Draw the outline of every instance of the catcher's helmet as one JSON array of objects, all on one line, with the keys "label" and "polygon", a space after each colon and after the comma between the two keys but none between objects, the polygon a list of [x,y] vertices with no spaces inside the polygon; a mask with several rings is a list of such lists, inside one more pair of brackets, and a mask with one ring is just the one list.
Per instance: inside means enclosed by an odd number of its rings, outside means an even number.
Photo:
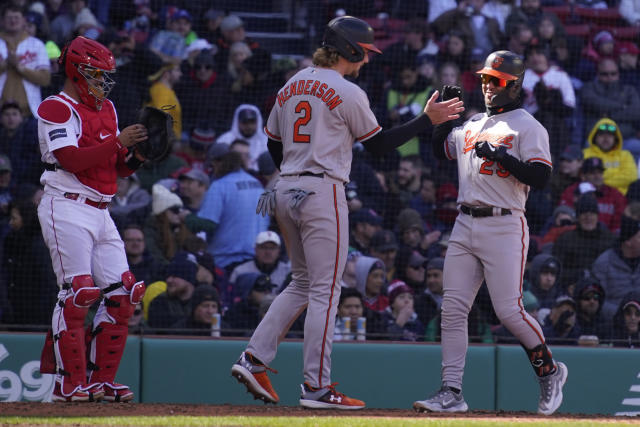
[{"label": "catcher's helmet", "polygon": [[79,35],[64,47],[58,61],[65,74],[71,81],[77,91],[81,101],[85,104],[100,110],[103,102],[115,83],[108,73],[115,72],[116,66],[114,56],[110,50],[98,42]]},{"label": "catcher's helmet", "polygon": [[365,49],[373,51],[377,53],[382,53],[374,44],[374,32],[370,25],[361,19],[350,16],[342,16],[333,19],[328,24],[325,30],[322,46],[333,48],[342,56],[350,62],[359,62],[364,59],[365,53]]},{"label": "catcher's helmet", "polygon": [[522,84],[524,78],[525,68],[523,61],[519,56],[512,52],[507,50],[502,50],[491,53],[486,59],[483,68],[476,73],[481,75],[486,74],[507,81],[505,90],[492,99],[492,106],[500,106],[505,105],[517,99],[520,95]]}]

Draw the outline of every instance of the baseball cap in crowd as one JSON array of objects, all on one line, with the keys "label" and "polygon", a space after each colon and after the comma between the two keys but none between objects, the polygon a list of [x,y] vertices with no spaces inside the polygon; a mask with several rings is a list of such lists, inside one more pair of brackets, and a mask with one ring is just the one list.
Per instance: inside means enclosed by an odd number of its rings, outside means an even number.
[{"label": "baseball cap in crowd", "polygon": [[604,301],[605,293],[604,289],[600,283],[597,278],[596,278],[590,274],[579,279],[576,286],[576,289],[580,289],[577,295],[577,299],[583,298],[589,294],[593,293],[597,294],[600,301]]},{"label": "baseball cap in crowd", "polygon": [[186,167],[178,176],[178,179],[185,177],[202,183],[208,187],[210,183],[209,177],[205,172],[200,169],[194,168],[190,168]]},{"label": "baseball cap in crowd", "polygon": [[529,312],[531,311],[539,308],[539,302],[537,298],[532,292],[528,291],[524,291],[522,295],[522,303],[525,310],[525,311]]},{"label": "baseball cap in crowd", "polygon": [[224,15],[224,11],[222,10],[216,9],[210,8],[212,9],[208,9],[204,15],[204,19],[207,20],[215,20]]},{"label": "baseball cap in crowd", "polygon": [[0,154],[0,172],[4,172],[7,171],[11,172],[12,170],[11,162],[8,156],[4,155],[5,154]]},{"label": "baseball cap in crowd", "polygon": [[378,230],[372,237],[370,241],[370,248],[378,252],[386,252],[398,249],[398,245],[397,240],[395,235],[391,230]]},{"label": "baseball cap in crowd", "polygon": [[575,160],[579,160],[583,159],[583,151],[578,145],[572,144],[567,146],[559,156],[560,160],[565,160],[570,161]]},{"label": "baseball cap in crowd", "polygon": [[598,214],[599,212],[598,202],[597,199],[593,193],[585,193],[579,197],[577,201],[575,206],[576,216],[578,216],[584,213],[594,213]]},{"label": "baseball cap in crowd", "polygon": [[167,267],[166,273],[166,277],[174,276],[182,279],[194,285],[196,284],[196,277],[198,266],[195,256],[186,252],[178,252]]},{"label": "baseball cap in crowd", "polygon": [[548,257],[550,258],[546,259],[540,267],[540,272],[550,272],[556,275],[559,273],[560,267],[558,260],[553,257]]},{"label": "baseball cap in crowd", "polygon": [[218,159],[226,155],[229,151],[229,145],[224,143],[215,143],[210,146],[207,152],[207,160],[209,161]]},{"label": "baseball cap in crowd", "polygon": [[210,285],[198,285],[195,289],[192,295],[191,301],[193,309],[197,308],[200,304],[206,301],[213,301],[220,305],[219,294],[216,288]]},{"label": "baseball cap in crowd", "polygon": [[187,10],[183,9],[178,9],[171,17],[172,20],[186,19],[190,22],[192,21],[192,17],[190,13]]},{"label": "baseball cap in crowd", "polygon": [[373,225],[378,226],[382,224],[383,218],[379,215],[372,209],[368,208],[362,208],[350,214],[350,219],[353,224],[354,225],[358,223],[367,223]]},{"label": "baseball cap in crowd", "polygon": [[241,122],[246,122],[253,121],[257,120],[257,113],[254,109],[246,108],[241,110],[238,113],[238,120]]},{"label": "baseball cap in crowd", "polygon": [[586,159],[585,159],[581,167],[580,171],[583,173],[587,173],[596,170],[604,171],[605,170],[602,159],[598,157],[591,157]]},{"label": "baseball cap in crowd", "polygon": [[387,289],[389,300],[390,305],[392,305],[398,296],[403,293],[409,293],[413,295],[413,291],[404,281],[400,280],[395,280],[390,283]]},{"label": "baseball cap in crowd", "polygon": [[244,22],[236,15],[229,15],[222,19],[220,26],[220,30],[224,32],[233,30],[244,26]]},{"label": "baseball cap in crowd", "polygon": [[277,233],[273,231],[268,230],[266,231],[260,232],[256,237],[255,245],[257,246],[265,243],[270,242],[274,243],[279,246],[281,245],[281,240]]},{"label": "baseball cap in crowd", "polygon": [[276,166],[269,152],[266,151],[259,155],[257,161],[258,167],[258,171],[260,175],[269,175],[273,174],[276,170]]},{"label": "baseball cap in crowd", "polygon": [[194,68],[198,69],[198,66],[208,66],[210,69],[213,68],[214,62],[213,56],[217,51],[218,48],[210,43],[205,39],[198,38],[192,41],[186,49],[186,54],[190,55],[194,52],[198,51],[194,60]]},{"label": "baseball cap in crowd", "polygon": [[444,267],[444,258],[440,257],[436,257],[429,260],[426,266],[426,270],[440,270],[442,271]]},{"label": "baseball cap in crowd", "polygon": [[567,295],[561,295],[556,298],[553,304],[553,307],[558,307],[564,304],[568,304],[572,306],[575,310],[576,304],[575,300],[571,297]]},{"label": "baseball cap in crowd", "polygon": [[173,193],[167,188],[160,184],[154,184],[152,188],[152,215],[158,215],[162,213],[168,209],[175,207],[183,207],[183,202],[177,194]]},{"label": "baseball cap in crowd", "polygon": [[415,268],[422,266],[426,267],[426,263],[427,259],[420,254],[419,252],[414,250],[411,254],[408,261],[408,266]]},{"label": "baseball cap in crowd", "polygon": [[626,215],[622,215],[621,220],[620,230],[619,237],[620,242],[624,242],[628,240],[634,236],[640,229],[640,222]]},{"label": "baseball cap in crowd", "polygon": [[560,205],[555,208],[553,212],[552,217],[555,221],[559,214],[564,214],[568,215],[572,218],[571,219],[575,221],[576,214],[574,209],[572,207],[564,205]]},{"label": "baseball cap in crowd", "polygon": [[640,50],[636,44],[630,41],[621,41],[617,46],[617,50],[618,54],[627,54],[636,55],[640,54]]}]

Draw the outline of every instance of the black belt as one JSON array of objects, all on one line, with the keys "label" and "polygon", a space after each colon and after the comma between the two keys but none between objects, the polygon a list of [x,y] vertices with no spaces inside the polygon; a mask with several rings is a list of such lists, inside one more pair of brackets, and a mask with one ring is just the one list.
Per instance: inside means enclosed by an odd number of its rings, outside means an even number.
[{"label": "black belt", "polygon": [[319,178],[324,178],[324,173],[319,173],[305,172],[301,172],[303,173],[295,174],[291,174],[281,175],[284,176],[307,176]]},{"label": "black belt", "polygon": [[44,169],[48,171],[53,171],[55,172],[57,170],[64,170],[60,165],[48,163],[44,163]]},{"label": "black belt", "polygon": [[464,205],[460,205],[460,211],[465,214],[474,217],[480,217],[501,216],[510,215],[512,214],[511,210],[503,208],[497,208],[499,215],[494,215],[494,209],[496,208],[490,207],[471,207]]}]

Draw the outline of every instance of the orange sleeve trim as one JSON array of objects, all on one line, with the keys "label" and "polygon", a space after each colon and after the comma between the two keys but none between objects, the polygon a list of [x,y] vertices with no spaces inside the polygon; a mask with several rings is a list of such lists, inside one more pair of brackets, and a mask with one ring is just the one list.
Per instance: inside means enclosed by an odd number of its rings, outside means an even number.
[{"label": "orange sleeve trim", "polygon": [[264,127],[264,130],[265,132],[268,136],[270,138],[277,141],[281,141],[281,137],[277,136],[276,136],[270,132],[267,128],[268,127]]},{"label": "orange sleeve trim", "polygon": [[551,162],[552,161],[547,160],[543,158],[532,158],[527,161],[528,162],[540,162],[546,164],[551,167],[553,166]]},{"label": "orange sleeve trim", "polygon": [[357,138],[356,141],[360,142],[370,137],[374,134],[382,129],[381,126],[377,126],[376,128],[366,134],[362,136]]}]

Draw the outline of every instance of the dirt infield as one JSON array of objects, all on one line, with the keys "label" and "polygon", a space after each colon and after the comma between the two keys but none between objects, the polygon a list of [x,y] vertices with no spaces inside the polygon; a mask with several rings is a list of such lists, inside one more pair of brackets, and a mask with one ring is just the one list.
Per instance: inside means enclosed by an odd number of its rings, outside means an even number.
[{"label": "dirt infield", "polygon": [[[136,403],[50,403],[28,402],[13,402],[9,403],[0,403],[0,417],[6,416],[37,417],[47,416],[68,417],[154,416],[298,416],[303,417],[312,416],[341,416],[417,418],[421,417],[464,418],[485,419],[496,418],[502,419],[511,418],[523,419],[550,418],[528,412],[498,411],[472,411],[462,414],[441,414],[435,413],[421,414],[409,409],[367,409],[356,411],[324,410],[310,410],[299,407],[276,406],[270,405],[249,405],[245,406],[231,405]],[[628,418],[614,417],[609,415],[557,414],[551,417],[557,419],[592,419],[617,421],[628,420],[640,421],[640,417]]]}]

